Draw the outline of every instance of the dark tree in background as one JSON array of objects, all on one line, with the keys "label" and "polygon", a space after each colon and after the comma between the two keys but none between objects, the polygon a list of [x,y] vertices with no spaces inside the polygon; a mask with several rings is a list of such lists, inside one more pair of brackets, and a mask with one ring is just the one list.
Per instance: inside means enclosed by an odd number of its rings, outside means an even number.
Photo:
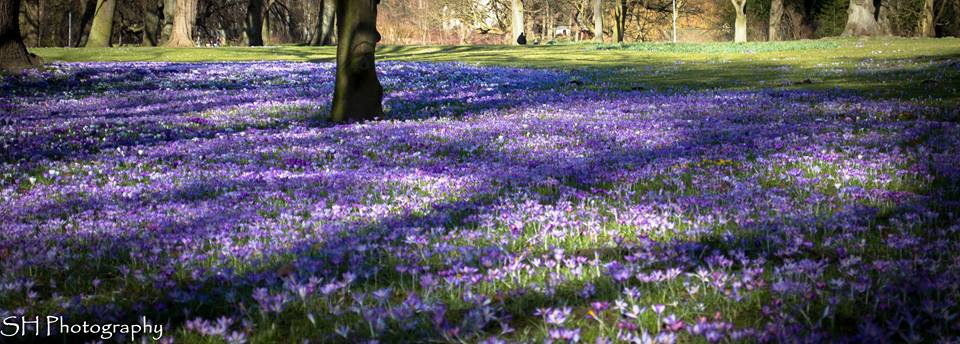
[{"label": "dark tree in background", "polygon": [[148,46],[155,46],[159,45],[160,35],[162,28],[162,24],[161,19],[163,7],[163,1],[155,0],[146,0],[143,5],[143,20],[144,24],[143,41],[143,45]]},{"label": "dark tree in background", "polygon": [[[674,0],[604,0],[600,10],[592,9],[597,0],[391,0],[378,5],[378,29],[384,36],[381,43],[402,45],[419,44],[515,44],[521,31],[532,42],[584,41],[602,35],[614,37],[608,42],[671,41]],[[177,0],[20,0],[19,18],[22,41],[27,48],[78,46],[134,46],[164,45],[172,37]],[[188,36],[192,45],[209,46],[283,44],[336,45],[335,11],[337,0],[197,0]],[[847,26],[852,0],[754,0],[745,8],[744,19],[750,40],[792,40],[839,36]],[[864,35],[873,26],[880,35],[909,36],[955,36],[960,34],[960,0],[884,0],[871,2],[854,0],[850,35]],[[733,38],[737,13],[730,0],[676,0],[677,34],[685,40],[696,41],[724,40]],[[596,19],[606,21],[597,28]]]},{"label": "dark tree in background", "polygon": [[249,0],[246,15],[246,34],[249,46],[264,46],[263,33],[264,0]]},{"label": "dark tree in background", "polygon": [[19,25],[19,18],[20,0],[2,0],[0,3],[0,69],[11,71],[31,66],[39,63],[39,59],[29,54],[23,42]]},{"label": "dark tree in background", "polygon": [[336,122],[361,121],[376,118],[383,114],[382,102],[383,89],[378,79],[375,67],[375,48],[381,37],[377,29],[377,6],[380,0],[337,0],[337,27],[338,35],[336,79],[331,114],[331,121]]},{"label": "dark tree in background", "polygon": [[168,41],[172,33],[173,29],[173,20],[175,15],[177,0],[163,0],[163,21],[161,27],[159,43],[164,44]]},{"label": "dark tree in background", "polygon": [[628,10],[627,4],[626,0],[615,0],[614,21],[614,37],[617,43],[623,43],[626,29]]},{"label": "dark tree in background", "polygon": [[322,0],[319,7],[320,9],[314,34],[311,40],[310,45],[314,46],[331,45],[335,44],[336,34],[335,23],[337,4],[337,0]]}]

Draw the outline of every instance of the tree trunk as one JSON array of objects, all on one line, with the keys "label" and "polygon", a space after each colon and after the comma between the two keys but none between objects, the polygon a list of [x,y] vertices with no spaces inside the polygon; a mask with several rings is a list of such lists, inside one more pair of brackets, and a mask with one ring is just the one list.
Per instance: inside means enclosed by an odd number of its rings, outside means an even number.
[{"label": "tree trunk", "polygon": [[336,32],[335,28],[336,8],[336,0],[322,0],[320,6],[320,11],[314,35],[310,43],[311,46],[332,45],[335,43]]},{"label": "tree trunk", "polygon": [[170,37],[173,33],[173,17],[175,17],[177,12],[177,0],[163,0],[163,23],[161,24],[160,35],[160,44],[166,44],[170,39]]},{"label": "tree trunk", "polygon": [[603,43],[603,13],[602,4],[601,0],[594,0],[593,3],[594,34],[594,38],[596,42]]},{"label": "tree trunk", "polygon": [[769,41],[779,41],[783,39],[780,35],[781,29],[781,23],[784,13],[783,0],[772,0],[771,3],[769,25],[769,30],[768,37]]},{"label": "tree trunk", "polygon": [[[532,40],[535,35],[535,30],[534,28],[536,24],[536,19],[535,18],[531,16],[531,18],[525,18],[524,25],[524,31],[527,38]],[[530,19],[531,20],[526,20],[526,19]]]},{"label": "tree trunk", "polygon": [[43,21],[43,0],[37,0],[37,43],[36,47],[38,48],[43,46],[43,30],[44,26]]},{"label": "tree trunk", "polygon": [[160,19],[162,10],[161,6],[162,2],[155,0],[146,0],[143,11],[144,19],[143,44],[147,46],[156,46],[159,44],[160,34],[162,28],[162,24]]},{"label": "tree trunk", "polygon": [[736,12],[735,31],[735,42],[747,42],[747,21],[745,13],[745,5],[747,0],[732,0],[732,2],[735,7]]},{"label": "tree trunk", "polygon": [[35,1],[29,0],[20,2],[22,5],[19,12],[19,20],[22,39],[25,46],[30,46],[39,47],[39,37],[40,25],[37,13],[37,5]]},{"label": "tree trunk", "polygon": [[896,18],[897,14],[895,13],[891,14],[891,9],[887,6],[882,6],[878,0],[875,10],[875,16],[877,23],[879,32],[878,35],[881,36],[887,36],[891,35],[891,15]]},{"label": "tree trunk", "polygon": [[875,17],[875,9],[873,0],[850,0],[848,11],[848,17],[843,36],[876,36],[882,34],[882,30]]},{"label": "tree trunk", "polygon": [[6,0],[0,2],[0,69],[8,71],[15,71],[35,65],[40,64],[40,59],[29,53],[22,39],[19,22],[19,18],[20,0]]},{"label": "tree trunk", "polygon": [[263,25],[264,5],[263,0],[249,0],[247,8],[245,26],[246,24],[246,35],[249,46],[262,46],[264,45],[262,33],[263,31]]},{"label": "tree trunk", "polygon": [[159,42],[161,45],[165,45],[170,38],[172,34],[173,28],[173,23],[175,15],[176,10],[177,0],[163,0],[163,21],[161,25],[161,30]]},{"label": "tree trunk", "polygon": [[511,29],[512,27],[510,40],[511,44],[518,44],[517,41],[521,33],[523,33],[524,27],[524,7],[523,0],[511,0],[511,10],[512,14]]},{"label": "tree trunk", "polygon": [[43,21],[44,17],[44,11],[43,0],[37,0],[37,21],[38,25],[37,34],[37,42],[36,47],[43,47],[43,33],[44,25]]},{"label": "tree trunk", "polygon": [[955,0],[951,1],[950,0],[952,12],[954,16],[952,20],[950,20],[950,27],[952,27],[952,34],[956,36],[960,36],[960,0]]},{"label": "tree trunk", "polygon": [[920,27],[920,35],[923,37],[936,37],[935,27],[934,6],[934,0],[925,0],[922,13]]},{"label": "tree trunk", "polygon": [[677,21],[678,17],[677,0],[673,0],[672,3],[671,15],[672,19],[671,28],[672,29],[671,38],[673,43],[678,43],[677,30]]},{"label": "tree trunk", "polygon": [[192,32],[196,20],[198,0],[177,0],[175,13],[173,23],[173,29],[169,41],[164,45],[167,47],[193,47]]},{"label": "tree trunk", "polygon": [[265,45],[269,45],[272,41],[271,30],[271,9],[274,4],[274,0],[265,0],[264,5],[264,11],[262,17],[261,36]]},{"label": "tree trunk", "polygon": [[626,0],[616,0],[615,11],[615,16],[614,35],[617,43],[621,43],[624,41],[625,31],[626,26],[627,8]]},{"label": "tree trunk", "polygon": [[375,48],[381,37],[376,28],[377,10],[378,0],[338,0],[337,9],[337,21],[338,37],[336,78],[331,115],[332,122],[362,121],[375,118],[383,115],[382,101],[383,89],[378,79],[375,64]]},{"label": "tree trunk", "polygon": [[86,47],[109,47],[112,33],[114,17],[116,6],[116,0],[98,0],[95,14],[86,45]]},{"label": "tree trunk", "polygon": [[79,15],[75,18],[76,24],[73,26],[74,34],[70,43],[70,47],[80,47],[84,45],[86,38],[86,33],[89,22],[92,20],[96,0],[86,0],[79,3]]},{"label": "tree trunk", "polygon": [[550,40],[549,35],[549,28],[550,6],[548,0],[545,4],[545,13],[542,19],[541,36],[541,40],[545,43]]}]

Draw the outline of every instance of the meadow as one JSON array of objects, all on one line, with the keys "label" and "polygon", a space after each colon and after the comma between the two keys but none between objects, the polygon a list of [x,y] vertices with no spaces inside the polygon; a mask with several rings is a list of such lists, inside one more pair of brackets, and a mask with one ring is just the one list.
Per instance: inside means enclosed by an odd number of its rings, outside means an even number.
[{"label": "meadow", "polygon": [[333,88],[333,48],[301,47],[161,49],[33,49],[49,63],[44,69],[0,77],[0,316],[60,314],[73,321],[132,322],[142,316],[167,327],[169,343],[432,342],[640,342],[950,342],[960,334],[960,39],[840,39],[781,43],[586,45],[515,47],[380,47],[378,69],[385,88],[386,119],[337,126],[324,121]]}]

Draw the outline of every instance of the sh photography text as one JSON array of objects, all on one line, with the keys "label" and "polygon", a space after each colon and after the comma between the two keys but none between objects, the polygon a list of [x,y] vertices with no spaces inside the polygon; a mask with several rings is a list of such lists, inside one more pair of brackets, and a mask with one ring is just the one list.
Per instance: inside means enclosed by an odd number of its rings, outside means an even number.
[{"label": "sh photography text", "polygon": [[164,325],[153,325],[149,323],[146,317],[141,317],[139,323],[129,324],[112,324],[90,323],[86,321],[79,323],[71,323],[65,322],[63,316],[35,316],[31,317],[25,316],[7,316],[0,319],[0,338],[8,337],[33,337],[61,335],[65,336],[74,335],[94,335],[104,340],[108,340],[117,335],[128,336],[131,341],[135,341],[139,337],[147,337],[156,341],[163,337]]}]

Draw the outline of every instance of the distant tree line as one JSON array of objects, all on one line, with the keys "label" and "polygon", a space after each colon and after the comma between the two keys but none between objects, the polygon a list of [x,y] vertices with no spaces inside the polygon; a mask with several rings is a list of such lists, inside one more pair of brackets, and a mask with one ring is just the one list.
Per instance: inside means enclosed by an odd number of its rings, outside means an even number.
[{"label": "distant tree line", "polygon": [[[515,44],[521,31],[532,45],[551,42],[590,40],[609,42],[671,41],[677,33],[674,23],[680,26],[680,34],[698,32],[700,36],[691,39],[782,40],[846,35],[955,36],[960,32],[960,0],[585,0],[384,0],[380,5],[378,22],[386,44]],[[29,47],[61,46],[82,47],[102,47],[124,45],[153,46],[199,46],[299,44],[331,45],[336,43],[336,0],[19,0],[17,19],[25,45]]]}]

